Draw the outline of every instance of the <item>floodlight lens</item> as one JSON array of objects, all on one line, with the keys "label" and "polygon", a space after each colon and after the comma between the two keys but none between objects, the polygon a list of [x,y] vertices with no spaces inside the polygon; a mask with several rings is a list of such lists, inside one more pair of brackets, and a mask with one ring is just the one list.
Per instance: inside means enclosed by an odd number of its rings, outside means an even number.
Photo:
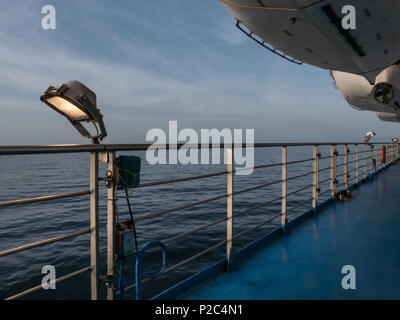
[{"label": "floodlight lens", "polygon": [[84,120],[89,120],[89,116],[83,111],[67,100],[58,96],[54,96],[47,99],[47,102],[54,106],[57,109],[68,116],[71,120],[81,121]]}]

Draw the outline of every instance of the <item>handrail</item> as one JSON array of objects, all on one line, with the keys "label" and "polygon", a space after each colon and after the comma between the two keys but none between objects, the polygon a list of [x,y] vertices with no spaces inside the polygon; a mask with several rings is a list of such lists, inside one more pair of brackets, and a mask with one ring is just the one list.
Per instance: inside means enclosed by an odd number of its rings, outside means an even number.
[{"label": "handrail", "polygon": [[301,163],[308,162],[314,160],[313,158],[308,158],[310,159],[300,160],[294,161],[290,161],[286,162],[286,165],[296,164]]},{"label": "handrail", "polygon": [[229,195],[225,194],[222,195],[195,202],[180,206],[168,209],[158,211],[154,213],[149,214],[142,216],[137,217],[135,220],[137,221],[141,221],[149,218],[153,218],[158,216],[177,211],[184,209],[190,208],[196,206],[220,199],[225,198]]},{"label": "handrail", "polygon": [[256,209],[260,208],[277,201],[282,199],[282,197],[280,196],[266,202],[261,203],[253,206],[242,211],[235,215],[237,216],[241,215]]},{"label": "handrail", "polygon": [[325,191],[320,193],[320,196],[325,195],[327,193],[331,192],[331,190],[329,189]]},{"label": "handrail", "polygon": [[13,205],[24,204],[38,202],[47,201],[57,199],[73,197],[79,196],[86,195],[90,194],[90,190],[83,190],[85,191],[73,192],[66,193],[51,195],[43,196],[31,198],[22,199],[18,200],[13,200],[0,202],[0,207],[12,206]]},{"label": "handrail", "polygon": [[313,174],[313,172],[310,172],[300,175],[287,178],[286,181],[289,181],[301,178],[302,177],[303,177]]},{"label": "handrail", "polygon": [[255,169],[266,168],[280,166],[283,164],[281,163],[274,163],[272,164],[268,164],[260,165],[252,167],[246,168],[236,168],[235,171],[236,172],[244,171],[252,169]]},{"label": "handrail", "polygon": [[229,218],[225,217],[220,219],[219,219],[212,222],[208,223],[196,228],[171,237],[161,241],[164,243],[167,244],[171,242],[182,238],[197,232],[203,230],[207,228],[226,221]]},{"label": "handrail", "polygon": [[352,144],[364,145],[381,144],[386,144],[386,142],[365,143],[361,142],[303,142],[301,143],[269,143],[239,144],[228,145],[223,144],[219,145],[209,144],[186,144],[182,143],[174,145],[138,144],[97,144],[53,145],[39,145],[17,146],[0,146],[0,155],[36,154],[63,153],[101,152],[133,151],[145,151],[151,147],[161,149],[179,149],[183,147],[200,149],[203,148],[219,148],[219,149],[227,147],[241,148],[252,147],[256,148],[277,147],[311,146],[316,145],[322,146]]},{"label": "handrail", "polygon": [[[226,217],[219,219],[196,228],[182,233],[171,237],[164,240],[162,242],[166,244],[189,235],[220,223],[227,221],[229,219]],[[256,209],[260,208],[277,201],[281,199],[283,197],[279,197],[256,205],[239,212],[233,215],[233,217],[237,217]]]},{"label": "handrail", "polygon": [[295,210],[296,209],[300,207],[313,200],[312,196],[311,198],[304,201],[287,210],[287,214],[288,213]]},{"label": "handrail", "polygon": [[[49,283],[58,283],[67,279],[77,276],[86,272],[92,271],[90,270],[93,268],[89,267],[85,267],[87,268],[84,268],[68,274],[56,279],[52,282]],[[21,297],[33,292],[39,290],[43,288],[42,285],[38,285],[22,292],[7,298],[6,300],[14,300]]]},{"label": "handrail", "polygon": [[87,229],[62,235],[47,239],[28,244],[11,249],[0,251],[0,257],[8,255],[14,253],[22,251],[28,249],[55,242],[66,239],[89,233],[91,232],[91,228]]},{"label": "handrail", "polygon": [[[149,278],[154,278],[159,276],[163,273],[167,266],[167,250],[165,246],[162,242],[158,241],[150,241],[144,245],[142,249],[138,252],[136,260],[136,270],[135,274],[136,280],[136,300],[141,300],[142,293],[141,288],[142,279]],[[148,249],[155,246],[159,246],[162,250],[163,256],[163,266],[158,272],[150,274],[143,273],[142,262],[143,257]]]},{"label": "handrail", "polygon": [[272,217],[267,220],[260,223],[241,232],[237,234],[233,237],[234,239],[238,238],[243,235],[260,227],[268,223],[281,216],[282,216],[282,213],[280,213]]},{"label": "handrail", "polygon": [[281,180],[278,180],[264,184],[253,187],[238,191],[234,192],[233,195],[237,195],[251,191],[255,190],[269,186],[280,183],[283,181]]},{"label": "handrail", "polygon": [[[189,235],[220,223],[227,221],[229,219],[226,217],[219,219],[196,228],[182,233],[171,237],[164,240],[162,242],[166,244]],[[279,197],[253,206],[237,213],[233,215],[233,217],[237,217],[256,209],[260,208],[277,201],[281,199],[281,197]]]},{"label": "handrail", "polygon": [[[219,247],[227,242],[227,240],[222,240],[216,244],[190,257],[172,266],[165,269],[163,273],[164,274],[165,274],[178,268],[190,262]],[[281,216],[282,214],[280,213],[276,215],[263,222],[256,225],[233,236],[233,239],[235,239],[268,223]],[[154,279],[160,275],[158,275],[154,277],[150,277],[141,281],[141,284],[144,284]],[[125,292],[137,287],[136,283],[133,284],[125,288]]]},{"label": "handrail", "polygon": [[330,176],[329,178],[321,180],[320,182],[319,180],[319,184],[322,184],[323,183],[331,180]]},{"label": "handrail", "polygon": [[[384,164],[379,161],[378,154],[378,149],[367,149],[368,146],[375,146],[379,143],[354,143],[349,142],[337,143],[312,143],[259,143],[248,145],[256,148],[277,147],[282,147],[282,161],[278,163],[270,163],[258,165],[251,168],[236,168],[228,166],[228,170],[195,176],[143,183],[137,187],[141,188],[190,181],[226,175],[228,180],[227,185],[227,192],[217,196],[146,214],[134,218],[137,222],[226,198],[231,201],[230,214],[192,229],[167,238],[161,243],[166,244],[226,221],[232,237],[223,240],[204,250],[169,267],[165,263],[161,271],[141,280],[141,269],[137,274],[139,280],[134,284],[125,288],[124,291],[128,291],[139,283],[138,289],[140,299],[140,285],[148,282],[180,267],[225,244],[232,246],[232,240],[238,238],[282,216],[282,224],[286,224],[286,215],[312,201],[315,209],[318,198],[330,192],[334,195],[337,187],[344,186],[349,187],[349,181],[359,180],[362,175],[359,170],[364,168],[364,178],[370,175],[373,171],[373,165],[375,161],[377,169],[387,165],[398,158],[398,149],[392,148],[388,152],[388,161]],[[63,146],[26,146],[0,147],[0,155],[49,153],[60,152],[66,153],[73,152],[90,152],[97,157],[99,152],[105,152],[114,156],[116,151],[136,151],[145,150],[149,147],[163,147],[147,144],[131,144],[129,145],[85,145]],[[280,167],[283,173],[281,179],[236,191],[233,186],[233,174],[243,170],[265,168]],[[265,207],[280,200],[282,201],[282,211],[264,221],[236,234],[233,233],[233,218],[241,216],[259,208]],[[282,195],[269,200],[256,204],[234,213],[233,196],[268,187],[282,183]],[[91,194],[91,209],[96,200],[96,176],[88,190],[0,202],[0,207],[51,200]],[[0,252],[0,257],[47,244],[88,233],[91,233],[91,246],[96,237],[93,217],[91,214],[91,227],[87,229],[20,246]],[[313,158],[290,161],[287,161],[286,147],[313,146]],[[290,177],[286,175],[287,166],[307,162],[312,162],[312,171]],[[313,197],[300,202],[289,208],[286,207],[287,198],[309,188],[313,189]],[[287,182],[305,177],[313,174],[313,183],[305,185],[291,192],[287,192]],[[97,279],[95,270],[97,265],[92,259],[91,266],[72,273],[55,280],[56,282],[64,280],[87,271],[91,271],[91,279]],[[195,148],[221,148],[224,146],[209,144],[204,145],[198,144],[192,145],[184,144],[164,145],[164,149]],[[356,152],[350,152],[345,147],[345,154],[338,154],[336,146],[343,145],[347,146],[356,144]],[[317,147],[322,145],[331,146],[330,156],[321,157]],[[14,299],[37,290],[42,286],[37,286],[9,298]],[[319,170],[319,160],[330,159],[330,166]],[[319,172],[331,170],[329,178],[320,180]],[[321,192],[320,185],[326,182],[332,183],[327,191]],[[337,158],[345,156],[343,163],[337,164]],[[230,147],[246,147],[245,144],[230,145]],[[338,167],[344,167],[343,173],[337,173]],[[356,154],[355,160],[349,161],[349,156]],[[361,145],[366,146],[363,151],[357,148]],[[114,225],[113,220],[108,220],[108,225]],[[139,264],[139,270],[141,266],[140,257],[136,260]],[[91,256],[95,254],[96,246],[91,252]],[[140,252],[144,253],[147,243]],[[361,153],[366,155],[362,158],[358,157]],[[113,207],[109,201],[108,210]],[[108,169],[113,168],[108,162]],[[110,199],[111,192],[107,192]],[[392,145],[387,143],[380,143],[386,145]],[[339,177],[342,182],[338,183]],[[364,161],[362,166],[360,161]],[[354,168],[353,163],[357,163]],[[260,214],[265,214],[263,210]],[[258,211],[255,215],[259,216]]]},{"label": "handrail", "polygon": [[189,181],[201,179],[218,176],[222,175],[227,174],[227,171],[222,171],[224,172],[219,172],[208,174],[190,177],[181,178],[177,179],[166,180],[162,181],[154,182],[139,184],[140,185],[135,188],[141,188],[145,187],[161,185],[173,183]]},{"label": "handrail", "polygon": [[308,185],[299,189],[295,191],[293,191],[289,193],[287,193],[287,196],[293,195],[309,188],[313,187],[313,184],[309,185]]}]

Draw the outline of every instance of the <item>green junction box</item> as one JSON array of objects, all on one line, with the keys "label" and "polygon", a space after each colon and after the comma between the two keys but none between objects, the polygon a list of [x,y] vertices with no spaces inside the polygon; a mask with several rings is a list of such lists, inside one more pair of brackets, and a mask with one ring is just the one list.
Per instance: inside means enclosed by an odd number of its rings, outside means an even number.
[{"label": "green junction box", "polygon": [[116,160],[119,172],[118,187],[124,189],[130,188],[134,188],[138,186],[140,182],[140,178],[141,158],[136,156],[119,156]]}]

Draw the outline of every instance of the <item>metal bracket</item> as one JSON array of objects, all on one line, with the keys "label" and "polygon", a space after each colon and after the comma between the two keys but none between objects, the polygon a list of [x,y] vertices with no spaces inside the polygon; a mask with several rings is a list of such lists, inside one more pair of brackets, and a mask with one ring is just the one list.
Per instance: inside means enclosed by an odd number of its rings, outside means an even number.
[{"label": "metal bracket", "polygon": [[114,185],[114,181],[113,172],[110,170],[108,170],[106,174],[106,178],[104,178],[105,184],[107,188],[112,188]]},{"label": "metal bracket", "polygon": [[103,283],[108,287],[112,287],[113,285],[114,277],[109,275],[100,275],[99,278],[99,280]]},{"label": "metal bracket", "polygon": [[99,154],[99,161],[103,163],[108,163],[109,159],[108,153],[106,152],[101,152],[97,153]]}]

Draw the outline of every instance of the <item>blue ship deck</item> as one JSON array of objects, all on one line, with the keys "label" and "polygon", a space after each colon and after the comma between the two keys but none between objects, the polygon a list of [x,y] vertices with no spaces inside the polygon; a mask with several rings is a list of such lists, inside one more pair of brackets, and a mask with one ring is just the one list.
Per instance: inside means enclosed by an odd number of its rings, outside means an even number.
[{"label": "blue ship deck", "polygon": [[[286,235],[275,240],[243,262],[232,271],[205,283],[201,286],[194,288],[182,298],[187,299],[320,299],[400,299],[400,228],[400,166],[396,164],[377,174],[373,180],[359,186],[353,193],[354,198],[347,202],[333,203],[322,210],[315,216],[290,229]],[[341,272],[343,265],[353,265],[356,270],[356,290],[344,290],[341,285],[344,276]]]}]

